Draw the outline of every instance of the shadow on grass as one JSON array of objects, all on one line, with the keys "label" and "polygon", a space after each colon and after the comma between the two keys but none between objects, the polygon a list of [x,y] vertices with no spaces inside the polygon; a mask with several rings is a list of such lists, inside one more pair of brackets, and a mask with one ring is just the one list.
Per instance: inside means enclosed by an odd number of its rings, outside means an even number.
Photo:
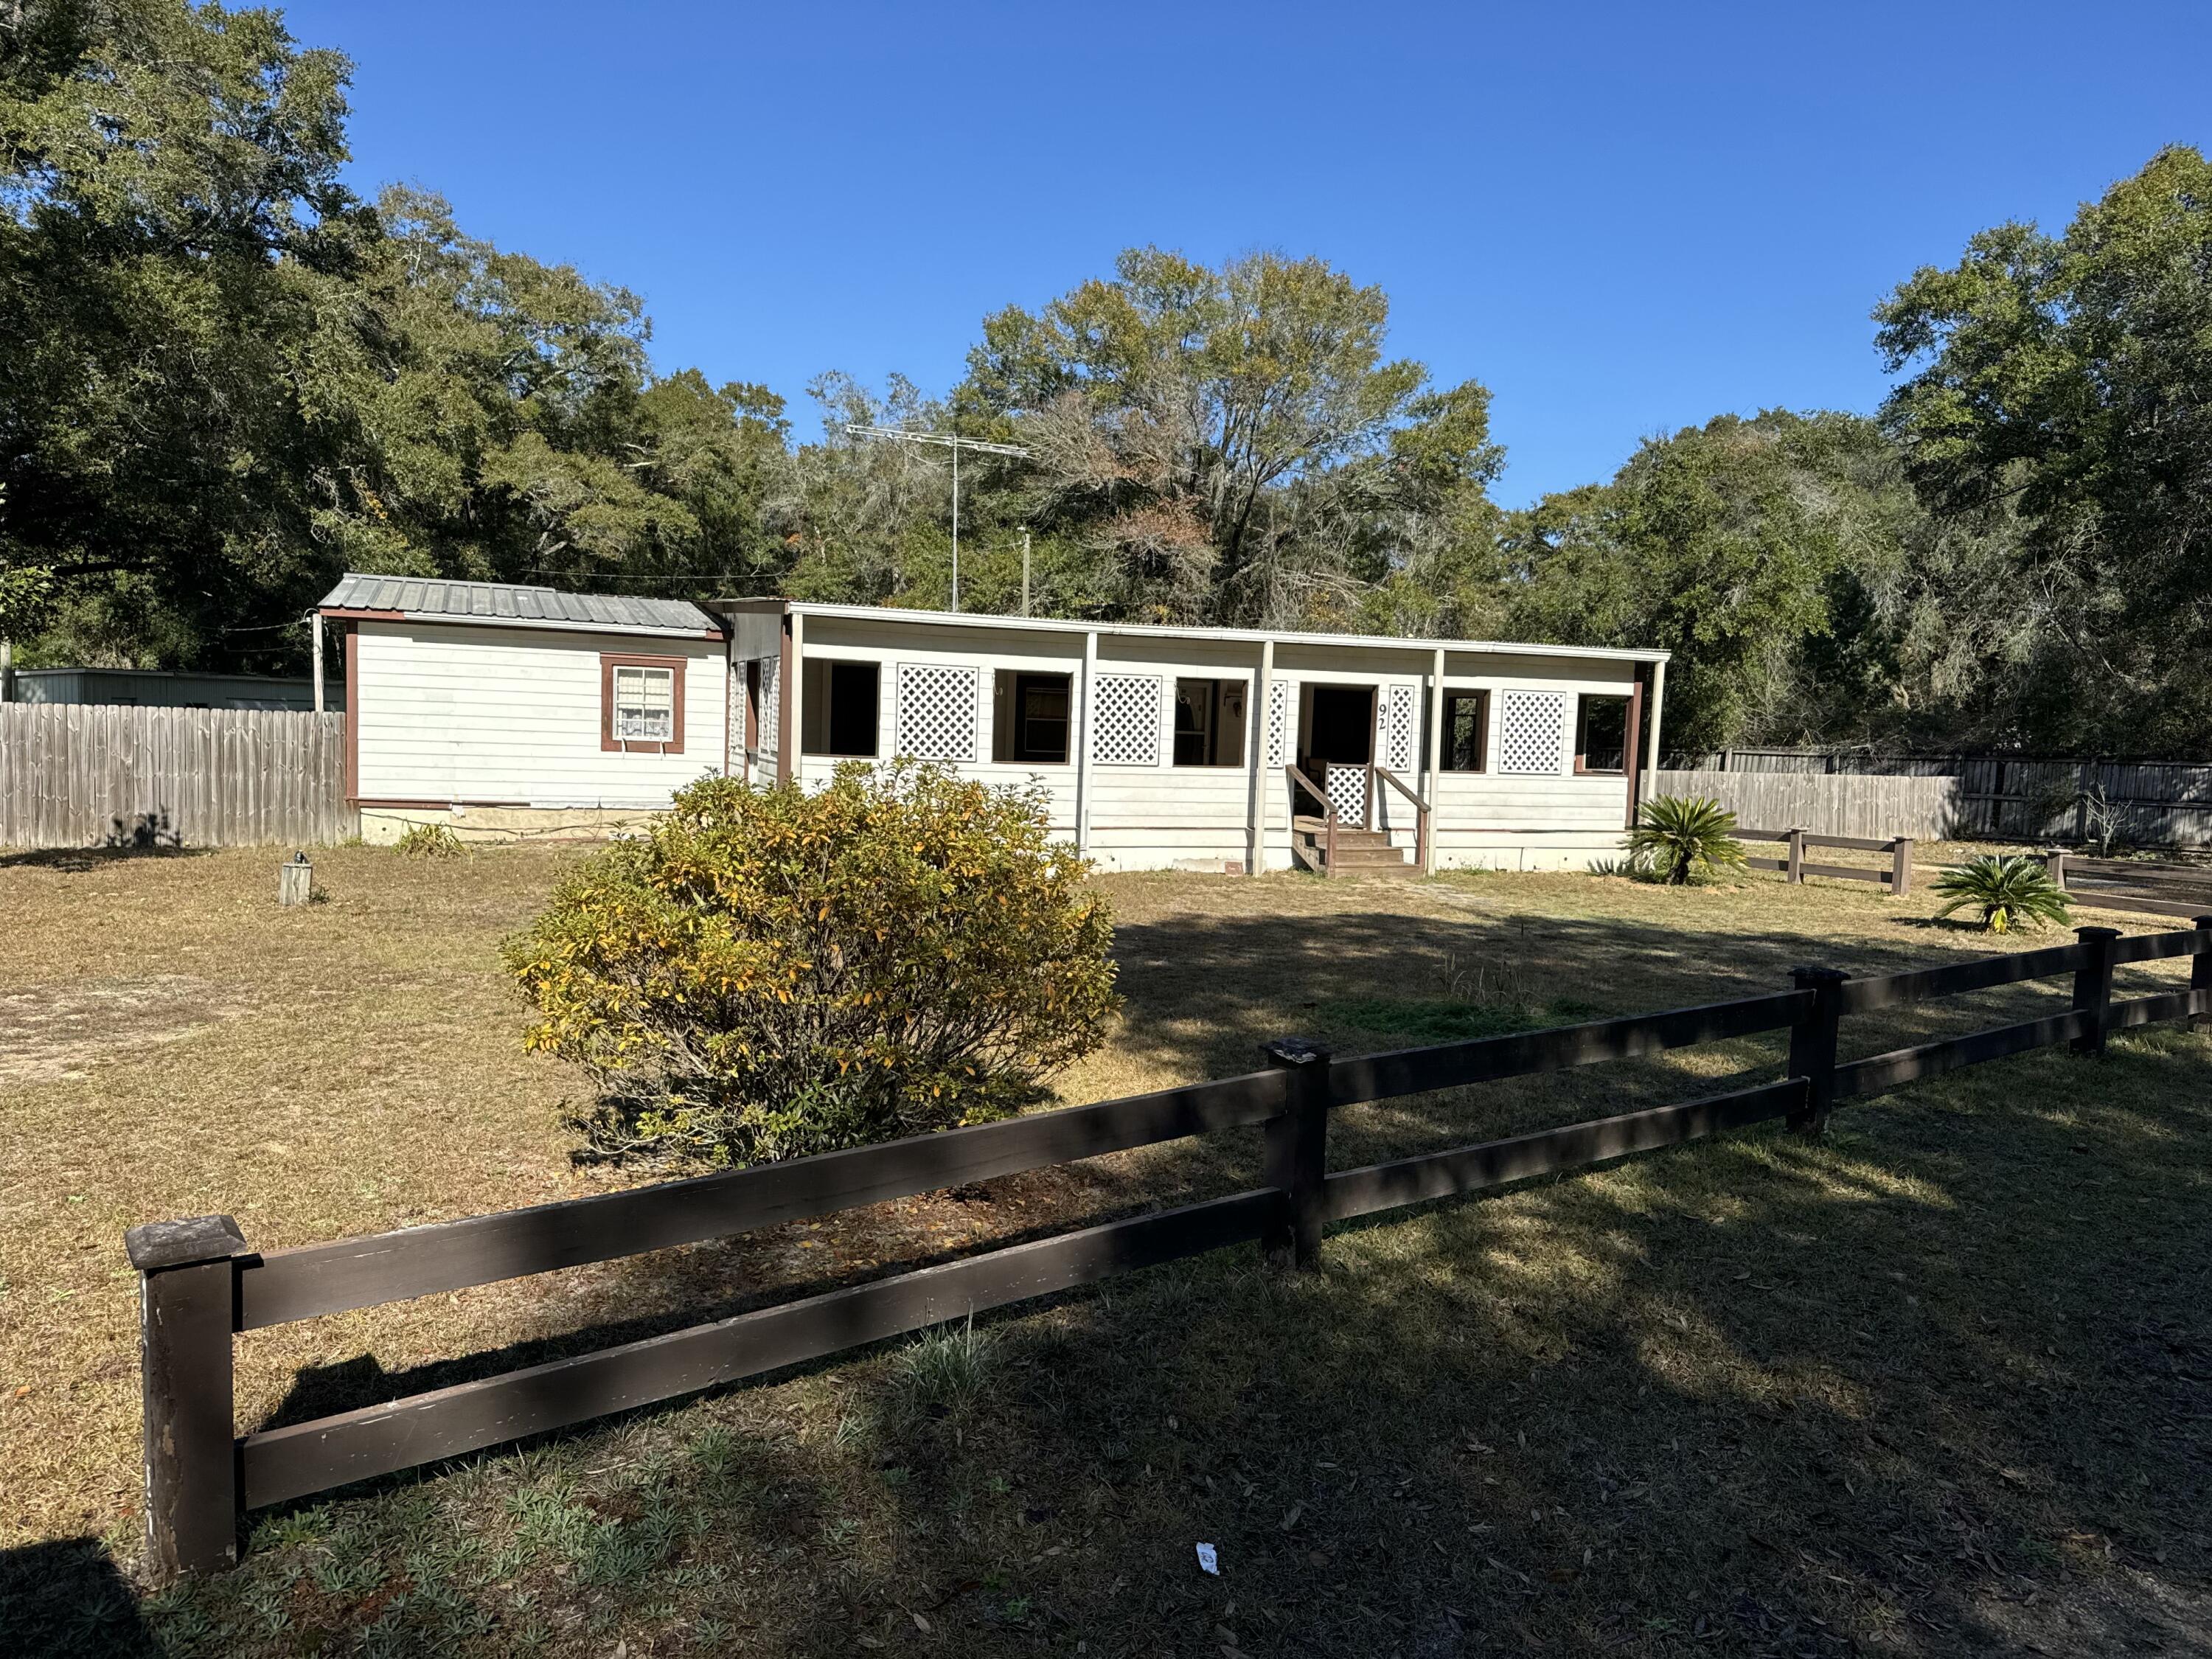
[{"label": "shadow on grass", "polygon": [[141,1617],[135,1591],[99,1540],[81,1537],[48,1541],[0,1552],[0,1651],[15,1659],[157,1659],[164,1651]]},{"label": "shadow on grass", "polygon": [[[356,1632],[371,1650],[501,1653],[540,1642],[848,1653],[858,1638],[1012,1653],[1085,1640],[1093,1652],[1214,1650],[1259,1654],[2061,1652],[2196,1650],[2206,1641],[2212,1332],[2200,1257],[2212,1210],[2199,1170],[2212,1151],[2202,1039],[2134,1033],[2103,1063],[2045,1052],[1844,1109],[1826,1144],[1759,1133],[1512,1192],[1375,1218],[1331,1234],[1322,1274],[1278,1279],[1237,1249],[981,1320],[994,1359],[986,1387],[958,1409],[910,1398],[878,1347],[374,1489],[259,1517],[261,1545],[244,1571],[179,1603],[236,1653],[295,1652],[301,1632]],[[1188,1077],[1243,1071],[1290,1006],[1351,1052],[1396,1044],[1326,1024],[1347,1002],[1430,1007],[1455,952],[1510,956],[1532,996],[1636,1012],[1771,990],[1808,956],[1868,973],[2008,949],[1982,934],[1809,950],[1796,934],[1712,934],[1568,917],[1534,922],[1354,915],[1175,917],[1121,929],[1130,1045]],[[783,1266],[782,1231],[610,1267],[574,1306],[639,1310],[459,1362],[386,1374],[368,1359],[304,1374],[277,1420],[296,1420],[868,1277]],[[1711,1082],[1656,1061],[1340,1113],[1331,1130],[1344,1148],[1410,1151],[1618,1108],[1620,1093],[1686,1097]],[[1096,1162],[1030,1214],[997,1182],[1011,1222],[993,1246],[1249,1177],[1249,1136]],[[252,1596],[306,1582],[283,1633],[262,1634]],[[913,1241],[880,1272],[964,1253]],[[1861,1049],[1918,1039],[1909,1021],[1885,1018]],[[1943,1018],[1983,1024],[2011,988]],[[1195,1571],[1196,1541],[1220,1551],[1223,1578]],[[1771,1055],[1753,1042],[1722,1056],[1753,1066]]]},{"label": "shadow on grass", "polygon": [[[2131,1036],[2104,1063],[2045,1054],[1844,1111],[1827,1143],[1757,1133],[1480,1200],[1454,1200],[1335,1231],[1322,1273],[1280,1279],[1236,1249],[986,1319],[981,1386],[957,1408],[915,1394],[877,1350],[382,1489],[375,1497],[263,1517],[267,1536],[241,1574],[196,1589],[187,1609],[239,1654],[297,1650],[256,1632],[248,1592],[307,1576],[316,1630],[357,1632],[368,1650],[505,1653],[538,1639],[673,1649],[725,1638],[764,1652],[850,1653],[857,1639],[1008,1655],[1085,1641],[1092,1652],[1211,1650],[1261,1654],[2059,1652],[2202,1651],[2212,1595],[2206,1548],[2212,1341],[2200,1256],[2212,1204],[2196,1173],[2212,1142],[2201,1039]],[[1196,1542],[1217,1547],[1222,1578],[1196,1571]]]}]

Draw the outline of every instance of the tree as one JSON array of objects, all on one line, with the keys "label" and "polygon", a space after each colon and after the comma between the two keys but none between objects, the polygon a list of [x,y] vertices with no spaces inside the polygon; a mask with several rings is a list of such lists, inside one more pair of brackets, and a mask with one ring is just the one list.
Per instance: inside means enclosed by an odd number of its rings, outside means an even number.
[{"label": "tree", "polygon": [[[1813,735],[1842,718],[1832,687],[1826,707],[1808,683],[1808,659],[1821,653],[1848,663],[1878,634],[1912,507],[1881,432],[1860,416],[1768,410],[1750,420],[1731,415],[1645,443],[1610,483],[1552,495],[1509,520],[1503,541],[1513,581],[1509,626],[1515,637],[1604,646],[1658,645],[1674,651],[1668,690],[1668,730],[1685,749]],[[1880,663],[1851,665],[1861,695],[1884,673]],[[1863,630],[1844,640],[1835,630],[1845,615]]]},{"label": "tree", "polygon": [[1080,539],[1096,557],[1101,603],[1119,615],[1161,621],[1297,622],[1318,611],[1357,612],[1358,591],[1427,551],[1406,516],[1466,509],[1495,476],[1503,455],[1487,436],[1487,392],[1474,384],[1435,393],[1419,362],[1384,357],[1388,299],[1316,259],[1254,253],[1212,269],[1175,253],[1146,247],[1121,254],[1114,279],[1089,281],[1034,314],[1015,306],[988,318],[953,410],[977,430],[1018,434],[1038,457],[1030,516]]},{"label": "tree", "polygon": [[1892,370],[1915,369],[1888,399],[1882,419],[1904,447],[1911,478],[1933,513],[1991,538],[1974,580],[1994,606],[1964,608],[1956,623],[1982,636],[1989,726],[2014,741],[2194,752],[2212,725],[2212,691],[2200,669],[2212,632],[2212,167],[2196,149],[2176,145],[2081,209],[2060,238],[2013,222],[1975,235],[1956,267],[1918,270],[1876,310],[1879,344]]}]

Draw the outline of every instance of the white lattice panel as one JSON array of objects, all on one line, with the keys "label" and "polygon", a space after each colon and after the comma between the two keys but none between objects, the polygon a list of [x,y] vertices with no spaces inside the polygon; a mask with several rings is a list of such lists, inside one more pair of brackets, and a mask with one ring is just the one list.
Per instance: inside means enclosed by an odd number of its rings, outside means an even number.
[{"label": "white lattice panel", "polygon": [[1368,772],[1365,766],[1346,763],[1328,763],[1324,784],[1331,802],[1336,808],[1340,820],[1354,827],[1365,828],[1367,803]]},{"label": "white lattice panel", "polygon": [[1097,763],[1148,766],[1158,764],[1160,743],[1162,680],[1159,677],[1106,674],[1096,677],[1093,686],[1091,759]]},{"label": "white lattice panel", "polygon": [[1500,695],[1498,772],[1509,774],[1558,775],[1565,770],[1566,699],[1563,694],[1507,690]]},{"label": "white lattice panel", "polygon": [[1270,683],[1267,730],[1267,765],[1270,770],[1279,769],[1289,763],[1291,712],[1294,687],[1286,680],[1276,679]]},{"label": "white lattice panel", "polygon": [[1417,694],[1413,687],[1401,685],[1389,688],[1381,712],[1378,753],[1383,757],[1382,764],[1401,775],[1414,770],[1418,726]]},{"label": "white lattice panel", "polygon": [[764,769],[773,770],[779,763],[781,665],[779,657],[770,657],[761,659],[762,688],[757,750]]},{"label": "white lattice panel", "polygon": [[901,756],[926,760],[971,763],[975,757],[978,717],[978,672],[973,668],[944,665],[901,664],[897,670],[896,750]]}]

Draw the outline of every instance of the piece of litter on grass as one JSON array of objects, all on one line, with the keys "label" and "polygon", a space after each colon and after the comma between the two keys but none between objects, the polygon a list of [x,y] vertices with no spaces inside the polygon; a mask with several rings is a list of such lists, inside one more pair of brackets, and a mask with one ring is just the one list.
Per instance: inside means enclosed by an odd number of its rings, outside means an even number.
[{"label": "piece of litter on grass", "polygon": [[1212,1576],[1220,1576],[1216,1547],[1210,1543],[1200,1542],[1195,1546],[1197,1559],[1202,1571]]}]

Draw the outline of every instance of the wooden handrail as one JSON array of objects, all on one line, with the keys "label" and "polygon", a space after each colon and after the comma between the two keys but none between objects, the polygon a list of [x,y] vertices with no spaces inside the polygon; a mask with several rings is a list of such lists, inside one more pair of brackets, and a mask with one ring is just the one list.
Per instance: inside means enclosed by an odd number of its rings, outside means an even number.
[{"label": "wooden handrail", "polygon": [[[1285,764],[1286,773],[1294,784],[1303,787],[1323,805],[1323,875],[1333,877],[1340,872],[1337,855],[1337,830],[1340,815],[1337,807],[1325,788],[1317,784],[1293,763]],[[1293,832],[1292,840],[1295,846],[1295,796],[1292,801]]]},{"label": "wooden handrail", "polygon": [[1415,859],[1417,866],[1425,874],[1429,868],[1428,853],[1431,833],[1431,805],[1390,769],[1376,765],[1371,768],[1372,772],[1405,797],[1417,810]]}]

